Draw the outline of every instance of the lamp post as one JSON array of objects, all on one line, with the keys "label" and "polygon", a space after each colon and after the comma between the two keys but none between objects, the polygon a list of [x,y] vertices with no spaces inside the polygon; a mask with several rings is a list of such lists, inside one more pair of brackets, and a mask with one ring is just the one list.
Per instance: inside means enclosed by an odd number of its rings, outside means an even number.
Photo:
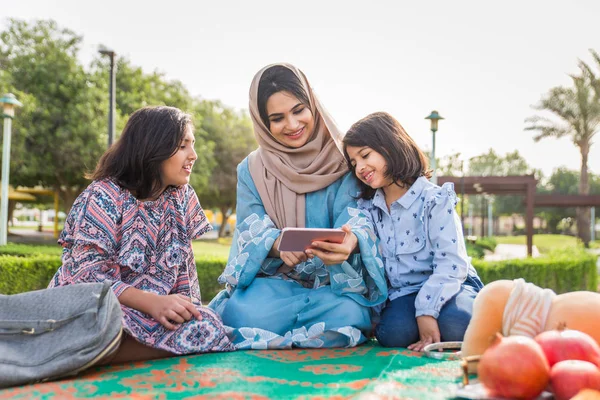
[{"label": "lamp post", "polygon": [[98,50],[100,54],[108,56],[110,59],[110,74],[109,97],[109,109],[108,132],[108,148],[112,145],[114,136],[116,121],[115,122],[116,98],[115,94],[116,92],[116,80],[115,61],[115,57],[116,53],[112,50],[102,47]]},{"label": "lamp post", "polygon": [[487,199],[488,211],[488,227],[487,225],[488,231],[487,236],[492,238],[493,234],[493,216],[492,207],[495,199],[494,197],[490,195]]},{"label": "lamp post", "polygon": [[3,112],[2,116],[4,120],[3,141],[2,166],[0,210],[0,246],[7,245],[8,216],[8,198],[10,157],[11,135],[11,124],[14,117],[14,108],[23,105],[16,98],[14,94],[8,93],[3,96],[0,100],[0,102],[3,106]]},{"label": "lamp post", "polygon": [[433,174],[431,179],[432,183],[437,184],[436,162],[435,155],[435,135],[438,129],[438,121],[445,118],[440,116],[436,110],[433,110],[429,116],[425,117],[425,119],[429,119],[431,123],[432,139],[431,165],[432,171],[433,169]]}]

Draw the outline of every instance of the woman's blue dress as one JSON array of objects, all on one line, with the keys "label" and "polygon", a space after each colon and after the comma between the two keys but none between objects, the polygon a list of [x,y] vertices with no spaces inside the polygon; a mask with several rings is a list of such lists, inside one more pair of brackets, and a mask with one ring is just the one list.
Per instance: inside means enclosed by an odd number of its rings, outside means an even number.
[{"label": "woman's blue dress", "polygon": [[290,274],[277,271],[284,263],[278,258],[270,258],[268,254],[281,231],[274,224],[267,214],[249,171],[247,157],[238,167],[237,206],[237,223],[228,263],[218,281],[227,285],[208,305],[222,316],[230,338],[238,349],[281,349],[294,347],[317,348],[355,346],[365,341],[371,330],[370,307],[383,303],[387,297],[387,288],[382,261],[378,252],[377,239],[366,215],[356,207],[356,197],[359,190],[355,177],[348,173],[326,188],[306,194],[306,228],[338,228],[348,223],[358,238],[360,253],[351,255],[346,262],[336,265],[326,266],[316,257],[298,265]]}]

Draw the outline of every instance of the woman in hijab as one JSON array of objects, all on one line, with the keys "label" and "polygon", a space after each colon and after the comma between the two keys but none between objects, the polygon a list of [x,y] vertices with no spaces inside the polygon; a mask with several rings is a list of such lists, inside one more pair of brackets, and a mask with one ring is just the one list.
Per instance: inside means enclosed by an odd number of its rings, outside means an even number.
[{"label": "woman in hijab", "polygon": [[[364,342],[371,332],[370,308],[385,301],[387,292],[382,262],[378,255],[375,235],[365,216],[356,207],[355,198],[359,191],[355,177],[348,171],[341,148],[342,135],[311,89],[305,76],[300,70],[290,64],[274,64],[263,68],[255,76],[250,89],[250,113],[259,147],[238,165],[237,208],[237,223],[228,263],[218,281],[227,287],[217,295],[209,305],[222,316],[224,325],[229,326],[229,336],[238,349],[263,349],[343,347],[352,347]],[[278,252],[281,230],[286,227],[341,228],[348,232],[342,244],[320,242],[304,252]]]}]

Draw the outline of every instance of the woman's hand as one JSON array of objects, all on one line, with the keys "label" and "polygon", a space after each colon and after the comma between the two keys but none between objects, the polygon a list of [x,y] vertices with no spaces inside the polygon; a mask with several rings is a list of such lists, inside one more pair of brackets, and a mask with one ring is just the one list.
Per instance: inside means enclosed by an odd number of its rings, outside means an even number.
[{"label": "woman's hand", "polygon": [[344,240],[341,244],[321,241],[317,241],[313,242],[311,248],[306,250],[306,254],[311,258],[315,256],[319,257],[325,265],[332,265],[339,264],[347,260],[357,247],[358,243],[358,239],[351,229],[349,225],[345,225],[341,228],[346,232],[346,236]]},{"label": "woman's hand", "polygon": [[309,257],[303,252],[292,252],[284,251],[280,252],[277,250],[282,236],[281,233],[275,241],[268,256],[275,258],[279,258],[283,261],[284,265],[277,270],[277,272],[286,273],[290,272],[297,265],[301,263],[306,261]]},{"label": "woman's hand", "polygon": [[152,299],[152,303],[148,305],[148,312],[153,318],[159,322],[166,328],[172,330],[178,329],[179,325],[194,318],[201,320],[202,318],[201,314],[196,307],[191,301],[191,299],[180,294],[175,294],[171,295],[157,295]]},{"label": "woman's hand", "polygon": [[440,342],[441,338],[439,328],[437,321],[433,316],[424,315],[416,318],[419,331],[420,339],[419,341],[415,343],[408,346],[408,349],[414,351],[423,351],[424,347],[429,344]]}]

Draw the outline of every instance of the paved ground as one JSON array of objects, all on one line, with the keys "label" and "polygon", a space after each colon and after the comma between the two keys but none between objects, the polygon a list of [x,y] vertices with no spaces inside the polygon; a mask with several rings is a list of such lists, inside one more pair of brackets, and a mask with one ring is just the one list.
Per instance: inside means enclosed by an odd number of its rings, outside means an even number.
[{"label": "paved ground", "polygon": [[36,244],[57,244],[57,239],[54,239],[53,232],[49,231],[39,232],[36,230],[26,229],[22,229],[10,228],[8,234],[7,241],[13,243]]},{"label": "paved ground", "polygon": [[[495,252],[493,253],[486,254],[484,258],[487,261],[493,261],[509,259],[522,258],[527,257],[527,249],[526,245],[510,244],[498,244],[496,247]],[[532,251],[532,257],[539,257],[540,254],[536,246],[533,246]]]}]

